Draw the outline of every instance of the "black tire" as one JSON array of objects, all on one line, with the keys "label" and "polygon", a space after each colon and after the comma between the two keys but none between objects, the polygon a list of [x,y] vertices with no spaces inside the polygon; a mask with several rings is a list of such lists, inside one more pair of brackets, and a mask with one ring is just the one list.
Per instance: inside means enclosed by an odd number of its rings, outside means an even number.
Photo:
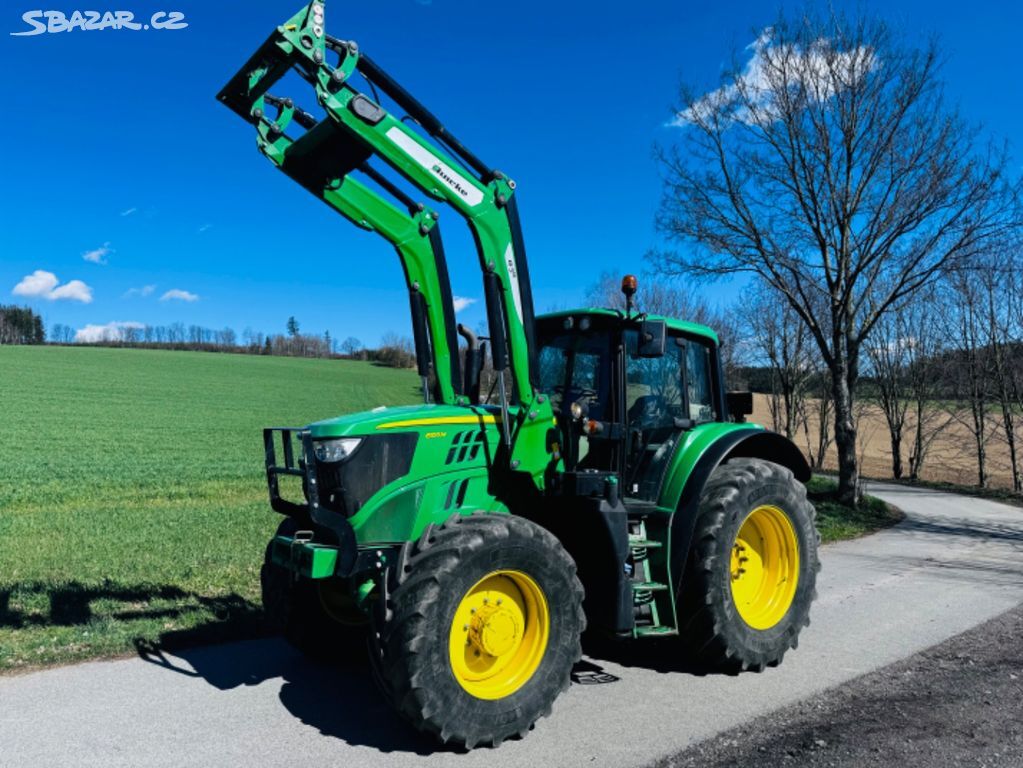
[{"label": "black tire", "polygon": [[[318,661],[336,660],[354,653],[364,654],[368,632],[368,619],[358,623],[357,614],[343,621],[331,615],[324,602],[329,598],[335,600],[347,593],[347,585],[335,580],[313,580],[294,577],[291,572],[273,563],[268,545],[261,571],[262,601],[266,618],[272,629],[278,632],[294,647],[307,656]],[[277,535],[293,536],[298,528],[294,520],[288,518],[282,522],[277,531]]]},{"label": "black tire", "polygon": [[[554,699],[569,686],[572,667],[581,656],[580,636],[586,624],[582,606],[583,592],[573,561],[552,533],[523,518],[502,514],[478,514],[453,517],[440,527],[430,526],[417,541],[404,547],[389,578],[388,598],[381,601],[374,623],[372,657],[375,675],[387,699],[415,728],[444,742],[469,749],[480,745],[497,746],[507,738],[525,735],[539,718],[550,714]],[[461,686],[453,672],[449,651],[449,637],[456,609],[463,597],[485,576],[499,570],[515,570],[530,576],[546,598],[551,623],[547,643],[538,667],[520,688],[500,699],[479,699]]]},{"label": "black tire", "polygon": [[[697,663],[725,672],[756,671],[779,664],[787,651],[797,646],[799,633],[809,622],[810,604],[816,596],[816,577],[820,567],[818,556],[819,535],[815,526],[815,510],[807,500],[805,487],[784,467],[765,460],[742,458],[726,462],[714,470],[702,491],[696,527],[679,598],[679,610],[682,638]],[[799,559],[797,587],[787,611],[777,623],[767,629],[753,629],[740,615],[732,596],[732,549],[741,526],[753,509],[762,505],[770,505],[782,511],[791,525],[798,543]]]}]

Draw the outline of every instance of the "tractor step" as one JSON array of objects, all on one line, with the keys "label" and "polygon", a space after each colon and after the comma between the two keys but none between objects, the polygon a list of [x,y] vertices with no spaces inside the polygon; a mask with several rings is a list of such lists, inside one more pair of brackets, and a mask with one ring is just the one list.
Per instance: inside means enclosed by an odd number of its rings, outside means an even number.
[{"label": "tractor step", "polygon": [[644,592],[663,591],[668,589],[668,585],[659,582],[647,581],[635,581],[631,582],[633,592]]},{"label": "tractor step", "polygon": [[659,541],[640,538],[634,538],[630,537],[629,542],[629,546],[633,548],[657,548],[662,547],[662,543]]},{"label": "tractor step", "polygon": [[634,631],[637,638],[642,637],[659,637],[676,636],[680,633],[674,628],[665,626],[637,626]]}]

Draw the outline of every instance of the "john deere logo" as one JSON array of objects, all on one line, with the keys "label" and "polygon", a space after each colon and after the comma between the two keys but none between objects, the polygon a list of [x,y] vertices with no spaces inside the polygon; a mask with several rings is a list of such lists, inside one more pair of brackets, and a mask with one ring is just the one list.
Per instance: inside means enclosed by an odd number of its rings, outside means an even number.
[{"label": "john deere logo", "polygon": [[464,197],[468,197],[469,193],[458,181],[444,171],[444,170],[439,164],[434,164],[431,170],[435,173],[451,187]]}]

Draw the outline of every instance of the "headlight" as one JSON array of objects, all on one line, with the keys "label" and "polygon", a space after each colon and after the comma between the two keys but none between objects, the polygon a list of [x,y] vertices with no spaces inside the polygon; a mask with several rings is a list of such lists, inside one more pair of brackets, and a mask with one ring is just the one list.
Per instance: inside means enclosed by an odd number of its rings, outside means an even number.
[{"label": "headlight", "polygon": [[334,463],[342,461],[349,457],[362,442],[362,438],[344,438],[314,441],[313,448],[316,459],[323,463]]},{"label": "headlight", "polygon": [[570,411],[573,418],[578,421],[588,415],[588,405],[582,401],[574,401],[570,407]]}]

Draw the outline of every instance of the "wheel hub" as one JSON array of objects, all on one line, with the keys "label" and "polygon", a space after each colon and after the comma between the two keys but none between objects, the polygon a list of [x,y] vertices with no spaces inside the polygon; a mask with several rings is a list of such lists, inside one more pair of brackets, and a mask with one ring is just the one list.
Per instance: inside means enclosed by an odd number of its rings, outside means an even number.
[{"label": "wheel hub", "polygon": [[522,637],[522,627],[516,613],[503,607],[486,604],[477,610],[470,622],[468,633],[469,640],[479,650],[491,656],[496,657],[511,653],[520,645]]}]

